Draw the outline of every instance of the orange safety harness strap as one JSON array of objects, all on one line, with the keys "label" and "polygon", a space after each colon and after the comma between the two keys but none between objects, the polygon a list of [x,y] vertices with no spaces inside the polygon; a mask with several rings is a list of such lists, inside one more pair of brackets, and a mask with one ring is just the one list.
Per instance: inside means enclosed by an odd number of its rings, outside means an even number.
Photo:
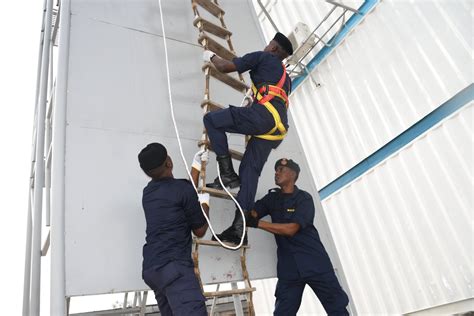
[{"label": "orange safety harness strap", "polygon": [[[252,89],[255,97],[259,103],[266,107],[266,108],[272,115],[275,121],[275,125],[270,131],[265,134],[261,135],[256,135],[255,137],[268,140],[282,140],[286,135],[287,131],[284,125],[278,112],[275,108],[270,102],[274,97],[277,97],[284,101],[286,108],[288,108],[289,101],[286,93],[284,89],[282,88],[285,82],[287,74],[286,73],[286,69],[283,64],[283,74],[279,81],[276,85],[265,85],[258,89],[252,83]],[[275,134],[278,130],[279,134]]]}]

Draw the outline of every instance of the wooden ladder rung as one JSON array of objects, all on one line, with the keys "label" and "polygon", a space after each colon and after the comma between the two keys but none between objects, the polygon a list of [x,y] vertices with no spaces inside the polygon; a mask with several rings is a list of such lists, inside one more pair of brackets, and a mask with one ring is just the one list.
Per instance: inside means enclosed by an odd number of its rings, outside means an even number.
[{"label": "wooden ladder rung", "polygon": [[[227,194],[227,192],[223,190],[222,190],[205,187],[203,187],[199,189],[203,191],[202,192],[208,193],[212,196],[221,198],[230,199],[232,198]],[[237,194],[232,192],[230,192],[235,199],[237,196]]]},{"label": "wooden ladder rung", "polygon": [[254,292],[257,289],[252,287],[252,288],[237,289],[233,290],[221,291],[208,292],[204,292],[204,296],[207,298],[212,297],[222,297],[229,296],[237,294],[245,294]]},{"label": "wooden ladder rung", "polygon": [[205,63],[203,67],[202,68],[203,71],[206,71],[206,69],[209,69],[209,74],[216,79],[233,88],[238,91],[244,93],[246,92],[248,87],[245,84],[245,83],[227,74],[219,72],[212,63]]},{"label": "wooden ladder rung", "polygon": [[207,105],[208,105],[208,110],[211,111],[215,111],[220,109],[224,109],[225,107],[222,105],[210,100],[204,100],[201,102],[201,106],[202,108]]},{"label": "wooden ladder rung", "polygon": [[[244,153],[241,152],[233,149],[229,149],[229,152],[231,156],[233,159],[241,161],[243,158]],[[204,145],[206,145],[209,150],[213,151],[209,141],[207,140],[200,140],[198,143],[198,147],[200,147]]]},{"label": "wooden ladder rung", "polygon": [[233,159],[241,161],[243,158],[244,153],[243,155],[243,153],[236,150],[230,149],[229,150],[229,154],[230,152],[231,156]]},{"label": "wooden ladder rung", "polygon": [[201,31],[205,31],[215,35],[223,39],[227,39],[228,37],[232,35],[232,32],[207,20],[206,20],[201,17],[196,17],[196,18],[193,23],[193,25],[199,29]]},{"label": "wooden ladder rung", "polygon": [[[222,246],[218,241],[199,239],[194,239],[195,243],[199,245],[209,246],[222,247]],[[230,242],[225,242],[225,244],[228,244],[233,246],[237,246],[237,244],[229,243]],[[250,246],[248,245],[242,245],[241,248],[250,248]]]},{"label": "wooden ladder rung", "polygon": [[220,17],[225,14],[225,11],[222,9],[220,7],[210,0],[193,0],[193,5],[196,4],[200,5],[203,8],[213,15],[219,18]]},{"label": "wooden ladder rung", "polygon": [[198,42],[201,46],[206,47],[210,50],[217,54],[218,56],[231,61],[233,58],[237,57],[234,53],[225,47],[223,46],[203,32],[201,32],[198,38]]}]

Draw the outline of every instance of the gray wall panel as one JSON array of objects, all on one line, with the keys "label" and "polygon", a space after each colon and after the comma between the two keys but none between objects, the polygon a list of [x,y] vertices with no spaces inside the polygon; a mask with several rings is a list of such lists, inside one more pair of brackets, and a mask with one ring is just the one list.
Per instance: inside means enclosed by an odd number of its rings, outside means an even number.
[{"label": "gray wall panel", "polygon": [[[181,160],[169,109],[163,46],[157,1],[130,2],[124,1],[73,1],[68,87],[66,162],[66,279],[68,296],[85,295],[137,290],[146,288],[141,279],[141,251],[145,236],[145,224],[141,201],[141,193],[148,180],[138,167],[137,154],[142,147],[153,141],[165,143],[175,164],[175,177],[187,177]],[[199,105],[204,95],[204,76],[201,70],[202,49],[196,45],[197,32],[192,27],[193,16],[190,1],[164,1],[164,8],[174,107],[186,159],[190,164],[202,131],[202,111]],[[236,50],[240,53],[263,49],[265,45],[252,15],[250,3],[239,1],[223,1],[226,22],[232,29]],[[262,197],[273,185],[273,164],[276,159],[284,156],[293,158],[304,166],[299,185],[314,194],[314,186],[303,156],[292,120],[292,127],[287,138],[277,151],[273,152],[262,174],[257,197]],[[275,276],[276,254],[273,235],[258,231],[251,231],[248,267],[252,278],[263,278]],[[203,250],[200,259],[203,282],[223,282],[240,277],[237,253],[213,248]],[[233,214],[232,202],[211,198],[211,220],[219,232],[230,224]],[[241,95],[212,81],[212,99],[222,103],[240,104]],[[243,150],[243,136],[230,136],[230,143],[233,148]],[[211,155],[211,162],[208,166],[208,180],[216,176],[214,155]],[[315,198],[319,214],[321,209],[316,196]]]}]

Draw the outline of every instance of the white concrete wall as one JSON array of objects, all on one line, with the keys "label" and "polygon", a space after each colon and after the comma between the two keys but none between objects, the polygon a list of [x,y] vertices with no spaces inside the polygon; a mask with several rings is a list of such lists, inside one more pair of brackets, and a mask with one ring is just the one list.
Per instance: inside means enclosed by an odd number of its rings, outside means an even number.
[{"label": "white concrete wall", "polygon": [[[186,177],[171,119],[168,97],[162,34],[158,4],[156,0],[124,1],[111,1],[73,0],[71,12],[70,47],[68,80],[66,150],[66,295],[71,296],[139,290],[147,288],[141,279],[142,246],[145,239],[145,224],[141,201],[141,193],[148,180],[138,166],[137,153],[148,143],[154,141],[165,143],[175,163],[174,177]],[[197,32],[192,25],[193,15],[190,0],[163,1],[163,6],[171,73],[172,93],[176,118],[187,163],[191,162],[203,129],[201,104],[204,93],[204,76],[202,72],[202,49],[197,43]],[[249,2],[233,0],[223,2],[226,24],[233,33],[233,43],[238,55],[262,49],[265,44]],[[202,250],[200,261],[204,283],[228,281],[240,278],[240,264],[238,253],[215,248]],[[276,263],[276,248],[273,235],[253,230],[250,234],[251,247],[247,263],[252,279],[275,277]],[[273,161],[284,156],[293,158],[308,170],[292,121],[292,127],[287,138],[277,151],[272,153],[262,175],[256,198],[262,197],[273,185]],[[211,203],[211,218],[215,228],[219,233],[230,224],[234,213],[233,203],[212,198]],[[212,81],[212,99],[223,104],[240,104],[241,95]],[[300,186],[316,194],[309,172],[301,175]],[[243,150],[243,137],[231,136],[231,148]],[[212,154],[207,176],[211,181],[216,175],[214,157]],[[316,205],[321,213],[319,199],[315,196]]]},{"label": "white concrete wall", "polygon": [[[473,262],[472,254],[473,168],[473,124],[472,101],[459,110],[347,186],[322,201],[324,212],[342,264],[354,305],[360,314],[395,314],[406,313],[472,298]],[[409,1],[383,0],[312,73],[318,87],[308,77],[291,96],[291,114],[294,120],[317,187],[321,189],[365,159],[472,83],[472,3],[468,1]],[[283,2],[267,1],[273,19],[284,32],[289,32],[294,23],[302,21],[311,26],[316,25],[328,9],[325,3],[306,3],[306,10],[294,10]],[[305,1],[296,1],[295,6],[304,5]],[[262,14],[262,25],[269,26]]]}]

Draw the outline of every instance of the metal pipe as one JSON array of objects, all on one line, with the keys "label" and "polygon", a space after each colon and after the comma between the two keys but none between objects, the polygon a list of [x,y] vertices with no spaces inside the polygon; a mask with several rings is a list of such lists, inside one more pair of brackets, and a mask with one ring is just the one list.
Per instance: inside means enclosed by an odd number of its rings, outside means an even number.
[{"label": "metal pipe", "polygon": [[65,282],[65,157],[66,125],[67,96],[69,53],[70,25],[71,14],[70,11],[71,0],[62,0],[60,7],[60,39],[58,51],[58,60],[55,95],[55,104],[53,122],[53,141],[54,147],[51,171],[51,249],[51,270],[55,273],[51,273],[50,304],[50,311],[51,315],[68,315],[68,309],[69,301],[66,297]]},{"label": "metal pipe", "polygon": [[42,197],[44,182],[44,149],[45,127],[45,121],[46,103],[48,91],[49,51],[51,35],[52,6],[53,0],[47,0],[45,19],[45,25],[42,55],[39,101],[36,121],[37,129],[35,164],[34,191],[33,226],[32,259],[31,296],[30,315],[39,315],[40,311],[40,293],[41,271],[41,239],[42,217]]},{"label": "metal pipe", "polygon": [[356,14],[360,14],[358,10],[351,7],[342,3],[337,2],[333,0],[327,0],[325,1],[335,6],[338,6],[347,10],[351,11]]},{"label": "metal pipe", "polygon": [[[291,75],[294,71],[297,65],[299,65],[302,61],[313,49],[319,42],[321,42],[324,37],[339,21],[345,14],[347,11],[348,10],[344,10],[343,12],[330,26],[322,35],[316,42],[308,52],[307,52],[300,58],[295,66],[290,72],[289,75]],[[325,45],[328,47],[332,46],[333,43],[329,44],[331,45]],[[312,34],[317,30],[315,29]],[[338,32],[334,35],[337,36]]]},{"label": "metal pipe", "polygon": [[29,316],[30,292],[31,268],[31,249],[32,239],[31,241],[32,233],[32,208],[31,206],[33,202],[31,190],[29,188],[28,214],[27,212],[27,231],[25,253],[25,261],[24,276],[23,299],[23,305],[22,316]]},{"label": "metal pipe", "polygon": [[[29,316],[31,282],[31,258],[32,236],[32,205],[33,201],[31,186],[31,179],[28,187],[29,197],[27,216],[27,230],[26,234],[25,257],[24,282],[23,291],[23,303],[22,316]],[[41,71],[41,64],[43,47],[45,14],[46,8],[46,0],[43,1],[43,15],[41,25],[40,39],[38,53],[37,68],[36,89],[34,102],[35,106],[35,114],[37,109]],[[34,166],[33,168],[35,150],[34,141],[34,139],[32,145],[30,179],[33,175]],[[33,121],[33,127],[35,124],[36,114]],[[35,130],[33,130],[33,135],[35,135]]]},{"label": "metal pipe", "polygon": [[[44,191],[45,197],[45,226],[50,228],[50,218],[51,214],[50,209],[50,205],[51,195],[50,191],[51,181],[51,171],[50,164],[48,167],[48,163],[46,160],[45,171],[45,187]],[[53,154],[49,150],[52,145],[51,140],[51,120],[48,118],[46,118],[46,124],[45,139],[46,149],[47,156]]]},{"label": "metal pipe", "polygon": [[[333,7],[320,22],[307,37],[300,46],[304,46],[308,41],[311,37],[319,28],[329,17],[336,9],[338,7],[334,6]],[[318,40],[312,47],[305,55],[298,59],[295,65],[292,69],[289,74],[290,75],[295,72],[296,67],[297,67],[302,60],[311,52],[322,39],[325,35],[332,27],[332,25],[321,37],[317,36]],[[337,19],[336,22],[338,21]]]},{"label": "metal pipe", "polygon": [[257,0],[258,3],[262,11],[265,15],[273,27],[276,32],[280,32],[279,31],[276,25],[268,12],[265,7],[262,3],[261,0]]}]

